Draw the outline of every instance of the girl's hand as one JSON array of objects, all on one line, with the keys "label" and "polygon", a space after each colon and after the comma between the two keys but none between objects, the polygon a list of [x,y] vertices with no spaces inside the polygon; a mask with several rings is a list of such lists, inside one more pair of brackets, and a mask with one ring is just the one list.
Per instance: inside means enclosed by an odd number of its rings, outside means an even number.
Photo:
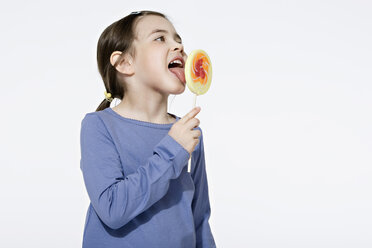
[{"label": "girl's hand", "polygon": [[179,143],[189,152],[190,156],[195,147],[199,142],[199,138],[201,134],[202,133],[198,130],[193,130],[193,128],[198,127],[200,123],[199,119],[195,118],[194,117],[200,112],[201,108],[199,106],[194,108],[188,113],[174,124],[173,125],[168,133],[172,138],[173,138]]}]

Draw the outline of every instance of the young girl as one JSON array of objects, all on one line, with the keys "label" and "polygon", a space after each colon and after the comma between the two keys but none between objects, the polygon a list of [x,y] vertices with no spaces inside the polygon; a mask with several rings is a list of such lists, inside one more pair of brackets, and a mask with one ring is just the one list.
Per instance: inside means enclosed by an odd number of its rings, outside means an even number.
[{"label": "young girl", "polygon": [[[83,238],[83,248],[171,248],[216,247],[208,221],[211,213],[205,164],[202,130],[199,126],[199,121],[195,116],[201,111],[198,106],[181,118],[167,112],[167,103],[169,94],[181,94],[185,89],[184,65],[187,57],[184,51],[181,39],[165,15],[151,11],[132,12],[132,13],[108,26],[101,35],[98,42],[97,53],[98,68],[106,88],[106,96],[95,112],[87,113],[81,123],[81,157],[80,166],[90,200],[85,223]],[[111,108],[110,104],[114,97],[122,100],[117,106]],[[191,155],[191,173],[187,173],[187,166]]]}]

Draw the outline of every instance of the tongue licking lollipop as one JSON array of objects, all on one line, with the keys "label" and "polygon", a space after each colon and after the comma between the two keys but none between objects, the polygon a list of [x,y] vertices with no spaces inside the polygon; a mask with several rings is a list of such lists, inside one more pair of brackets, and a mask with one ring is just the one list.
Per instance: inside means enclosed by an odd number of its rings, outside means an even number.
[{"label": "tongue licking lollipop", "polygon": [[[193,107],[194,108],[196,104],[196,99],[197,95],[201,95],[206,93],[210,87],[212,75],[212,67],[210,59],[206,52],[200,49],[198,49],[191,52],[187,59],[185,66],[185,75],[186,83],[191,92],[195,94],[194,96]],[[188,166],[188,172],[192,171],[191,170],[191,155]]]}]

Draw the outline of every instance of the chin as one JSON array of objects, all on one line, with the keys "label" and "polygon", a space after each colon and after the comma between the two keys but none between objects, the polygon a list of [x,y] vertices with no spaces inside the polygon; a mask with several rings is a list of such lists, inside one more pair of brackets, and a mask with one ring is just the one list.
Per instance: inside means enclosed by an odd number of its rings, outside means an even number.
[{"label": "chin", "polygon": [[175,87],[171,90],[169,92],[170,94],[174,94],[175,95],[180,94],[184,92],[186,87],[181,83]]}]

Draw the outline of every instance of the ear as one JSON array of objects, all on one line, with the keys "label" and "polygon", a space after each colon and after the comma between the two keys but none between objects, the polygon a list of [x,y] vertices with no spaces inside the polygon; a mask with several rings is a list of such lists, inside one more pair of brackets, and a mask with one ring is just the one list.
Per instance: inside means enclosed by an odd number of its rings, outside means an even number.
[{"label": "ear", "polygon": [[120,59],[122,60],[115,66],[116,70],[120,72],[129,76],[134,74],[133,57],[128,54],[122,54],[122,52],[120,51],[115,51],[111,54],[110,59],[110,63],[114,66],[116,62]]}]

